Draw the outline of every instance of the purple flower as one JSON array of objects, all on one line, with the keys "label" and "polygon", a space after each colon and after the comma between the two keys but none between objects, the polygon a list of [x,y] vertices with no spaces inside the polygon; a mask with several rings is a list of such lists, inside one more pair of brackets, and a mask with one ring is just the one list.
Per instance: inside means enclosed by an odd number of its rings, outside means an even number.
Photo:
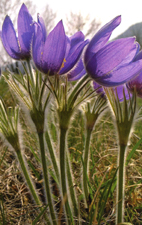
[{"label": "purple flower", "polygon": [[[142,71],[135,77],[137,78],[135,78],[126,84],[128,89],[129,89],[129,91],[133,93],[135,89],[137,94],[137,95],[142,98]],[[142,51],[140,51],[136,56],[134,59],[134,61],[136,61],[140,59],[142,59]]]},{"label": "purple flower", "polygon": [[6,16],[2,27],[1,37],[3,45],[8,54],[13,58],[17,60],[24,59],[29,59],[30,57],[30,52],[31,42],[34,30],[34,26],[32,26],[33,20],[25,4],[22,4],[21,8],[18,15],[18,37],[17,39],[16,33],[11,20],[9,16]]},{"label": "purple flower", "polygon": [[142,68],[142,60],[138,60],[134,61],[133,60],[139,49],[139,44],[136,42],[134,37],[120,39],[107,43],[112,32],[121,22],[121,18],[122,17],[118,16],[101,28],[92,39],[88,45],[85,53],[84,60],[86,70],[89,75],[99,84],[103,86],[109,87],[118,86],[122,84],[127,82],[133,78],[139,73]]},{"label": "purple flower", "polygon": [[88,41],[84,41],[84,36],[82,32],[78,32],[76,33],[71,37],[70,38],[66,36],[63,25],[62,21],[59,22],[54,29],[50,32],[48,36],[47,37],[45,26],[43,20],[38,15],[38,23],[35,23],[35,31],[32,43],[32,56],[36,67],[42,72],[49,75],[53,75],[58,74],[60,75],[65,74],[72,70],[74,70],[77,63],[78,63],[81,56],[83,50]]}]

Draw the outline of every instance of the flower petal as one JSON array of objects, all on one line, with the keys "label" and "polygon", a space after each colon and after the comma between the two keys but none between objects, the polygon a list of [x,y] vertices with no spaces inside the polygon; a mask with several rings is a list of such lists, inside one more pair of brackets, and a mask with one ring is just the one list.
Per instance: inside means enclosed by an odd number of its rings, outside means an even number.
[{"label": "flower petal", "polygon": [[82,59],[80,59],[78,63],[76,65],[74,69],[70,71],[67,75],[68,75],[68,80],[70,81],[74,81],[79,79],[84,75],[86,74],[86,71],[84,67]]},{"label": "flower petal", "polygon": [[74,52],[76,48],[80,45],[80,43],[84,41],[85,36],[84,35],[80,30],[79,32],[77,32],[69,38],[71,42],[71,46],[70,53],[68,54],[72,54],[72,52]]},{"label": "flower petal", "polygon": [[[85,41],[84,41],[81,43],[80,44],[75,51],[72,51],[72,49],[69,53],[68,58],[67,56],[66,61],[63,68],[60,70],[59,74],[63,74],[66,73],[72,69],[78,61],[84,48],[88,43],[88,40],[87,40]],[[71,51],[71,55],[70,53]]]},{"label": "flower petal", "polygon": [[3,21],[2,32],[2,42],[5,49],[10,56],[15,59],[20,59],[20,50],[17,39],[15,30],[13,26],[12,22],[9,16],[6,16],[4,22]]},{"label": "flower petal", "polygon": [[133,79],[139,74],[142,69],[142,60],[137,60],[139,61],[133,62],[131,63],[122,67],[120,67],[113,71],[109,74],[108,75],[104,75],[103,77],[96,79],[96,82],[103,86],[110,87],[118,86],[128,82]]},{"label": "flower petal", "polygon": [[[134,58],[135,53],[133,52],[135,51],[136,53],[137,47],[137,46],[134,42],[135,38],[126,38],[124,39],[119,39],[108,44],[103,48],[96,53],[89,62],[86,66],[86,69],[90,76],[94,79],[99,78],[101,79],[101,76],[108,76],[106,75],[112,71],[110,70],[114,70],[114,68],[118,66],[122,63],[123,64],[130,61],[131,55],[131,51]],[[130,53],[130,59],[128,56]]]},{"label": "flower petal", "polygon": [[121,20],[121,16],[118,16],[112,20],[100,29],[92,39],[89,44],[86,50],[85,57],[85,61],[87,64],[90,59],[91,59],[94,54],[95,53],[101,49],[106,44],[110,37],[113,30],[120,24]]},{"label": "flower petal", "polygon": [[32,25],[33,21],[33,20],[26,6],[24,5],[26,4],[22,4],[21,8],[18,15],[18,39],[19,41],[22,54],[23,54],[28,57],[30,56],[30,50],[31,42],[34,31],[34,26]]},{"label": "flower petal", "polygon": [[42,18],[42,17],[39,16],[39,13],[37,16],[38,24],[40,25],[43,35],[43,41],[45,42],[46,41],[47,33],[44,21]]},{"label": "flower petal", "polygon": [[56,26],[49,34],[47,37],[44,48],[43,57],[43,66],[47,74],[50,70],[50,75],[53,75],[59,71],[64,60],[66,50],[66,46],[67,42],[66,41],[66,37],[62,21],[60,21]]},{"label": "flower petal", "polygon": [[44,44],[42,40],[43,40],[43,33],[41,31],[41,27],[37,24],[36,23],[34,24],[35,28],[35,32],[33,37],[32,46],[32,54],[33,60],[37,68],[41,71],[42,71],[42,64],[43,50]]},{"label": "flower petal", "polygon": [[120,102],[122,102],[124,99],[124,94],[125,92],[125,96],[126,100],[129,100],[130,96],[131,97],[133,96],[129,93],[127,88],[125,84],[123,85],[121,85],[115,88],[114,89],[115,92],[117,92],[117,96],[118,96]]},{"label": "flower petal", "polygon": [[127,87],[129,91],[133,93],[135,89],[137,94],[137,95],[142,98],[142,71],[141,71],[138,76],[126,84]]}]

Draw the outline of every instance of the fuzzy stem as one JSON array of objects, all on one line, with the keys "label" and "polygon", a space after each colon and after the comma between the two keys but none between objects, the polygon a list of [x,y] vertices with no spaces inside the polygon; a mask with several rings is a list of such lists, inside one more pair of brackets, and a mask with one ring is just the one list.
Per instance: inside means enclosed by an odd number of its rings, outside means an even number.
[{"label": "fuzzy stem", "polygon": [[40,147],[41,159],[43,174],[45,189],[46,197],[48,202],[50,213],[52,220],[53,224],[56,225],[57,225],[56,218],[53,205],[51,194],[49,179],[48,174],[47,167],[46,158],[44,144],[44,133],[42,132],[40,133],[38,133]]},{"label": "fuzzy stem", "polygon": [[69,157],[67,154],[66,159],[67,163],[66,161],[67,165],[67,174],[69,189],[71,198],[73,205],[74,214],[77,219],[78,215],[78,207],[76,198],[74,188],[72,177],[71,170],[69,162]]},{"label": "fuzzy stem", "polygon": [[127,146],[123,144],[120,144],[119,154],[118,163],[119,170],[118,172],[117,191],[117,209],[116,214],[117,212],[116,219],[116,224],[122,223],[124,218],[124,188],[125,182],[124,184],[125,170],[125,155]]},{"label": "fuzzy stem", "polygon": [[19,150],[20,151],[16,151],[17,156],[22,170],[27,183],[29,188],[36,203],[36,204],[40,205],[42,204],[36,192],[33,184],[30,178],[29,174],[25,165],[25,164],[21,151]]},{"label": "fuzzy stem", "polygon": [[83,186],[85,197],[86,202],[87,204],[88,196],[88,184],[87,179],[88,181],[87,176],[89,163],[88,162],[89,156],[90,142],[92,131],[92,129],[86,129],[86,135],[85,150],[83,164]]},{"label": "fuzzy stem", "polygon": [[51,141],[51,139],[49,135],[48,131],[45,132],[45,137],[48,148],[52,162],[56,176],[56,177],[59,182],[59,169],[57,163],[57,162],[53,148]]},{"label": "fuzzy stem", "polygon": [[65,204],[65,209],[67,222],[68,224],[72,224],[71,218],[70,217],[71,211],[69,205],[67,193],[66,178],[66,151],[65,153],[66,147],[66,139],[67,129],[63,127],[60,126],[60,165],[61,181],[61,186],[63,198],[63,204]]},{"label": "fuzzy stem", "polygon": [[[39,198],[37,194],[34,186],[32,182],[26,167],[22,154],[20,150],[16,151],[16,152],[21,168],[23,173],[28,186],[33,198],[35,201],[37,205],[41,206],[42,204],[42,203]],[[45,215],[45,219],[46,219],[48,225],[50,225],[49,218],[48,219],[47,215]],[[43,210],[43,208],[40,209]]]}]

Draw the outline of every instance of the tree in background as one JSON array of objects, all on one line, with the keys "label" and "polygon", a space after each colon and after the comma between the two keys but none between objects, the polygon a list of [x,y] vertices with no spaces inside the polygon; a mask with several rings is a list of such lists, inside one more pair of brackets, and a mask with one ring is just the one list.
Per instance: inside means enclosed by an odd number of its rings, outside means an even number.
[{"label": "tree in background", "polygon": [[55,24],[56,14],[48,4],[47,3],[44,10],[41,14],[41,15],[43,18],[45,23],[47,34],[54,28]]},{"label": "tree in background", "polygon": [[91,20],[89,15],[88,14],[85,18],[81,13],[76,14],[76,13],[71,12],[69,16],[67,16],[66,21],[67,21],[66,24],[67,29],[66,33],[70,36],[74,34],[74,33],[78,31],[82,31],[86,37],[87,38],[91,38],[96,32],[101,24],[101,23],[96,21],[96,19]]}]

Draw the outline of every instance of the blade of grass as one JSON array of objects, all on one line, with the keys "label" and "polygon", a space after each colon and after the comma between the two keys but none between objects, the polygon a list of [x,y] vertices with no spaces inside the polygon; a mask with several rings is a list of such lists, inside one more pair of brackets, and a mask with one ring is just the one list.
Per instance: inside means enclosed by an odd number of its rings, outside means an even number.
[{"label": "blade of grass", "polygon": [[43,215],[46,210],[48,206],[48,204],[47,204],[36,218],[32,223],[32,225],[36,225],[36,224],[39,220],[42,215]]},{"label": "blade of grass", "polygon": [[126,166],[127,166],[130,160],[133,156],[136,150],[142,142],[142,137],[136,144],[130,152],[127,157],[126,162]]}]

